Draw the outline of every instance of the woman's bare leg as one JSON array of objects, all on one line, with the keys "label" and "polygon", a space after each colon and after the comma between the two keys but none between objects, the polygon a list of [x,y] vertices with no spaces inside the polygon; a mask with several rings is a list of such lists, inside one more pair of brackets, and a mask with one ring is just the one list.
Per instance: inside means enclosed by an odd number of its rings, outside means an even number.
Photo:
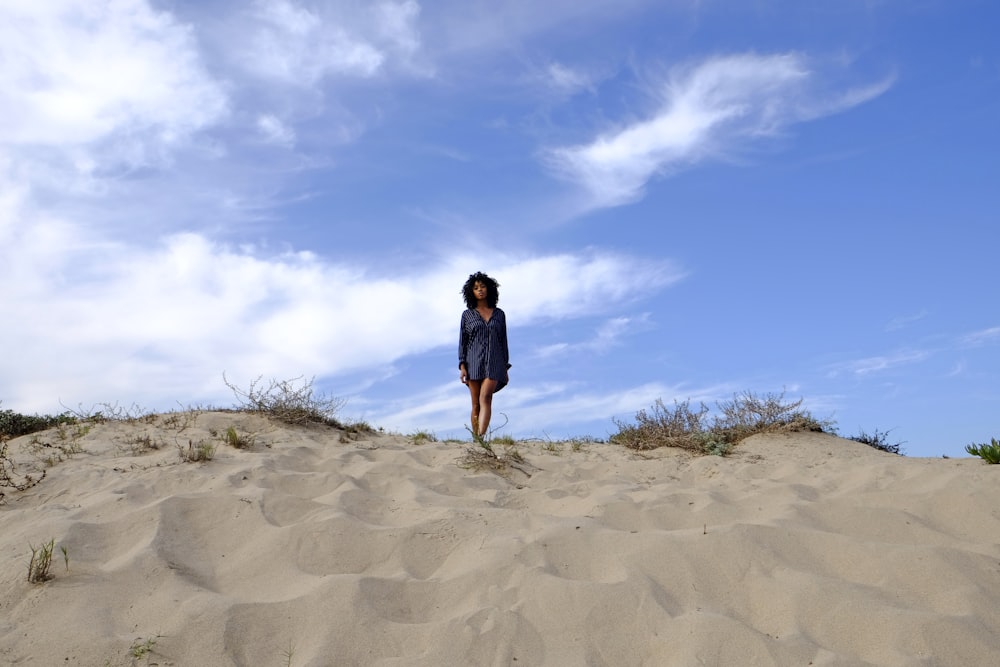
[{"label": "woman's bare leg", "polygon": [[479,427],[479,433],[482,437],[487,434],[489,425],[491,419],[492,403],[492,398],[498,384],[496,380],[487,378],[481,381],[481,386],[479,396],[479,411],[478,415]]},{"label": "woman's bare leg", "polygon": [[467,384],[469,388],[472,402],[471,423],[472,431],[474,438],[480,435],[479,425],[480,413],[480,398],[482,381],[468,380]]}]

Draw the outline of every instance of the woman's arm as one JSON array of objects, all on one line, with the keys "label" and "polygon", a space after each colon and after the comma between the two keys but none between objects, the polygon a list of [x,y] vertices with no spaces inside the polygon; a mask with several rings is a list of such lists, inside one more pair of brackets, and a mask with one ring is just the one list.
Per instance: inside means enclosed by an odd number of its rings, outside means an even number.
[{"label": "woman's arm", "polygon": [[467,338],[465,328],[466,312],[462,316],[460,323],[460,329],[458,353],[460,376],[460,380],[463,384],[467,383],[467,367],[466,363],[467,347]]},{"label": "woman's arm", "polygon": [[512,367],[509,361],[509,351],[507,333],[505,313],[501,310],[500,311],[502,316],[501,321],[502,325],[501,340],[504,360],[507,367],[508,368]]}]

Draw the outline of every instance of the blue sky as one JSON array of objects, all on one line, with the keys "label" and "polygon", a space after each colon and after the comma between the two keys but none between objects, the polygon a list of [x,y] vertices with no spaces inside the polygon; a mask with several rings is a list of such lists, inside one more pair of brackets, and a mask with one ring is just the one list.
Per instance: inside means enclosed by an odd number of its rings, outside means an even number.
[{"label": "blue sky", "polygon": [[461,286],[469,273],[482,269],[499,279],[511,344],[511,384],[494,401],[514,437],[605,436],[657,398],[716,402],[738,391],[785,392],[849,434],[886,428],[911,456],[963,455],[964,444],[1000,435],[1000,318],[997,261],[1000,238],[1000,6],[988,0],[692,1],[503,0],[1,1],[0,21],[0,292],[5,316],[0,335],[0,400],[4,409],[49,413],[107,402],[159,410],[234,402],[221,374],[244,386],[256,377],[314,377],[317,389],[349,399],[343,414],[395,431],[463,435],[469,397],[455,369]]}]

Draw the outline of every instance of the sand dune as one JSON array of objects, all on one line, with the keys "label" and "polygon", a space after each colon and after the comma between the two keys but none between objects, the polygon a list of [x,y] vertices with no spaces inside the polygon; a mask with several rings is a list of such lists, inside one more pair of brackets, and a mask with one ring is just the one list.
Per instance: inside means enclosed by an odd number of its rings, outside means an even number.
[{"label": "sand dune", "polygon": [[[8,492],[0,511],[0,665],[324,666],[329,665],[993,665],[1000,657],[1000,468],[977,460],[913,459],[884,454],[861,444],[821,434],[753,436],[725,459],[660,449],[643,456],[612,445],[544,447],[536,442],[519,445],[531,476],[515,470],[506,478],[457,466],[465,446],[455,443],[414,444],[408,437],[372,434],[355,438],[334,429],[288,427],[248,413],[209,412],[140,422],[96,424],[76,441],[84,450],[50,466],[43,481],[25,492]],[[33,585],[26,581],[29,548],[52,538],[70,554],[68,572],[59,552],[52,563],[53,580]],[[28,437],[8,443],[22,473],[58,451]],[[182,463],[177,449],[203,441],[219,443],[213,461]],[[256,439],[252,449],[234,449],[220,440],[230,426]],[[58,434],[46,431],[36,440],[59,446]],[[133,659],[130,647],[144,645],[152,651]]]}]

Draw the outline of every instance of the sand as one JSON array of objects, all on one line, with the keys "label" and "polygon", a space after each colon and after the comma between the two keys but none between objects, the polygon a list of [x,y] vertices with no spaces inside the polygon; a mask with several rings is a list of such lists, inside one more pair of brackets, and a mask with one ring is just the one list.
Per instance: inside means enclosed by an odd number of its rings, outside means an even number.
[{"label": "sand", "polygon": [[[725,458],[660,449],[643,455],[607,444],[521,443],[528,474],[514,469],[506,477],[457,466],[467,444],[415,441],[403,435],[349,434],[330,428],[285,426],[248,413],[205,412],[95,425],[85,434],[50,431],[10,441],[9,450],[24,473],[51,457],[45,480],[22,493],[8,490],[0,511],[0,665],[326,666],[331,665],[953,665],[963,667],[1000,664],[1000,470],[977,459],[907,459],[824,434],[754,436]],[[55,538],[52,580],[38,585],[26,581],[30,548]],[[219,444],[212,461],[184,463],[178,450],[203,441]],[[229,426],[254,438],[253,447],[239,450],[221,442]]]}]

